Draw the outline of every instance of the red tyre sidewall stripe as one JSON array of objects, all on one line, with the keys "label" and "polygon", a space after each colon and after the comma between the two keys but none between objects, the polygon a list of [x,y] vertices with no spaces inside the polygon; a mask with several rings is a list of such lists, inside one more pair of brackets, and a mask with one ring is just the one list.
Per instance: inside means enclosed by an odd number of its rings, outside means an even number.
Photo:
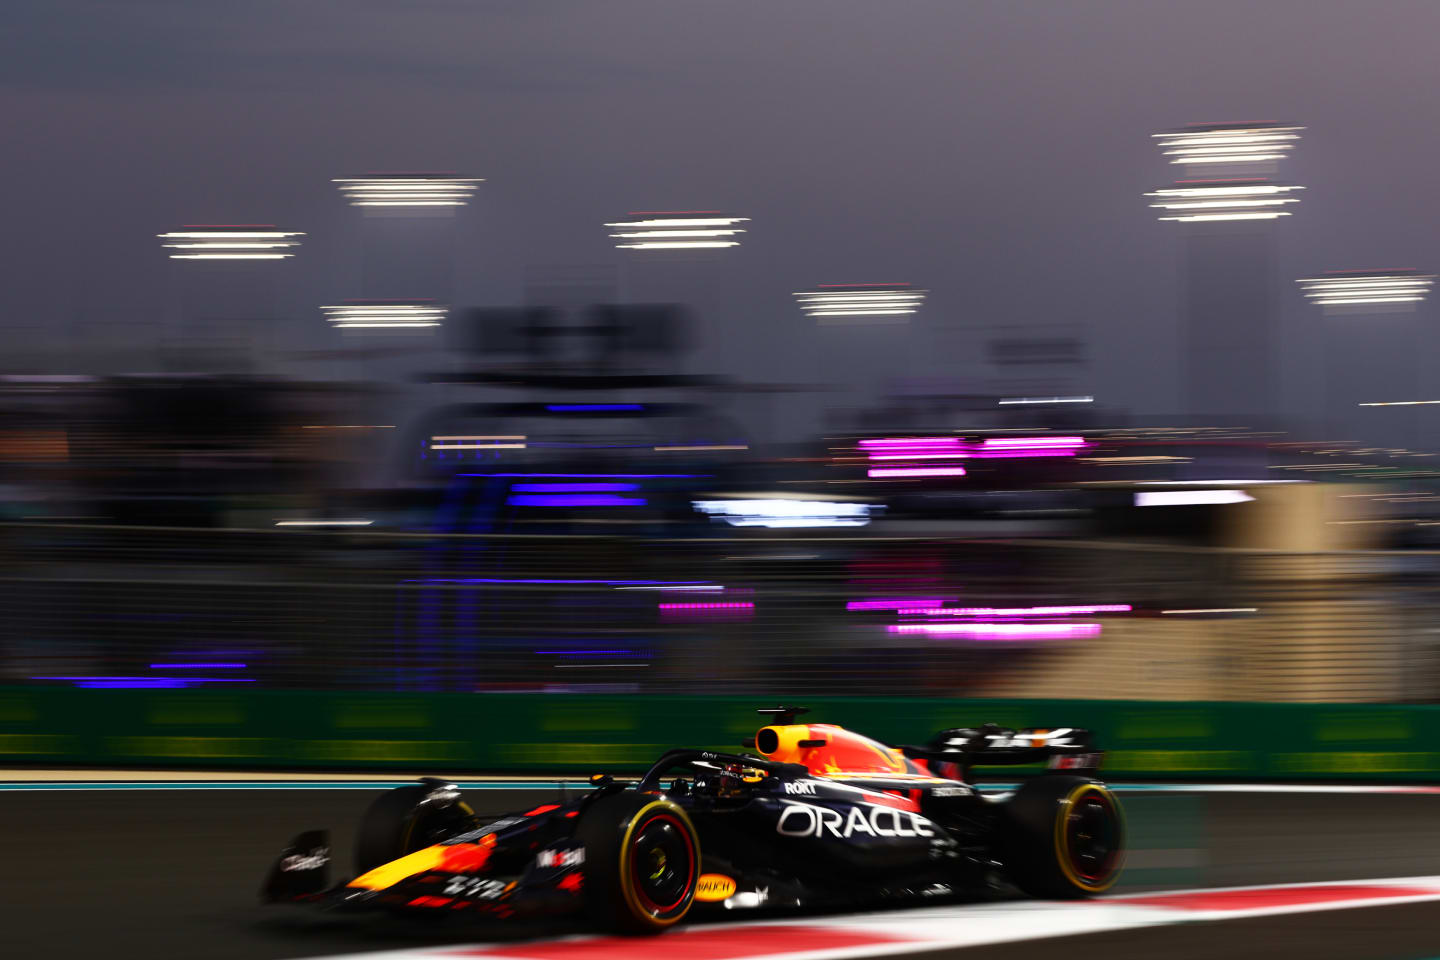
[{"label": "red tyre sidewall stripe", "polygon": [[687,880],[679,899],[671,904],[663,906],[655,903],[646,893],[639,882],[640,875],[636,861],[638,849],[634,842],[627,855],[630,859],[630,873],[634,892],[643,905],[654,915],[662,916],[680,907],[691,893],[695,883],[698,866],[696,862],[694,846],[686,825],[673,815],[667,812],[659,812],[648,817],[636,827],[634,835],[637,839],[643,834],[646,828],[656,821],[663,821],[672,824],[678,831],[686,844],[688,873]]}]

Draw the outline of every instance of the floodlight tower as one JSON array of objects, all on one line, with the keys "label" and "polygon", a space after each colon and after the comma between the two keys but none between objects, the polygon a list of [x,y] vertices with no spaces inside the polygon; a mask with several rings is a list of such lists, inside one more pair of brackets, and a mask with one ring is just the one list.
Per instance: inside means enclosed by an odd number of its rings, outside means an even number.
[{"label": "floodlight tower", "polygon": [[469,204],[482,179],[460,177],[450,173],[377,173],[359,177],[334,179],[341,196],[364,215],[361,293],[368,298],[410,298],[418,295],[444,302],[453,301],[455,264],[455,216],[459,209]]},{"label": "floodlight tower", "polygon": [[604,225],[615,231],[609,234],[617,248],[640,250],[679,250],[718,249],[739,246],[741,242],[735,237],[747,231],[734,225],[745,222],[750,218],[723,216],[720,211],[664,211],[660,212],[631,212],[634,220],[611,222]]},{"label": "floodlight tower", "polygon": [[270,224],[190,225],[158,235],[169,258],[178,262],[181,299],[179,326],[170,344],[160,343],[162,354],[176,346],[179,356],[161,356],[162,366],[168,363],[191,372],[234,372],[254,367],[253,347],[257,344],[266,349],[274,347],[276,315],[275,262],[294,258],[304,233],[281,230]]},{"label": "floodlight tower", "polygon": [[1416,310],[1428,295],[1436,276],[1405,270],[1336,271],[1297,280],[1307,301],[1322,309],[1326,350],[1325,408],[1327,436],[1392,447],[1412,447],[1421,443],[1421,408],[1436,397],[1421,394],[1420,331]]},{"label": "floodlight tower", "polygon": [[1183,409],[1189,415],[1234,419],[1276,413],[1276,348],[1278,304],[1272,221],[1291,215],[1300,187],[1274,179],[1280,163],[1291,153],[1304,127],[1278,123],[1240,124],[1206,123],[1152,135],[1169,164],[1178,167],[1182,175],[1171,184],[1145,195],[1161,220],[1185,225],[1181,346],[1184,383]]},{"label": "floodlight tower", "polygon": [[740,246],[750,219],[718,210],[697,210],[633,211],[604,225],[614,247],[625,252],[620,255],[619,274],[622,299],[632,302],[685,299],[699,277],[692,267],[699,264],[711,264]]},{"label": "floodlight tower", "polygon": [[915,338],[911,336],[911,326],[930,292],[906,282],[855,282],[820,285],[791,294],[803,315],[815,325],[814,331],[806,334],[819,380],[833,382],[838,375],[846,378],[846,393],[856,404],[855,414],[867,408],[878,409],[905,389],[902,374],[915,367]]}]

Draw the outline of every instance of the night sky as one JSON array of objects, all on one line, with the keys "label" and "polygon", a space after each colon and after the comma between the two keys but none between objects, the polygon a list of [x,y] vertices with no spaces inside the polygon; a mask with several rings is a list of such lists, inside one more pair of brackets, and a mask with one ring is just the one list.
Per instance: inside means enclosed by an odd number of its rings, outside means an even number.
[{"label": "night sky", "polygon": [[1317,396],[1315,320],[1290,280],[1326,269],[1440,266],[1437,192],[1440,5],[1432,0],[1249,0],[1184,4],[1151,0],[757,0],[753,2],[484,0],[9,0],[0,7],[0,117],[4,122],[4,321],[15,342],[5,368],[83,367],[118,334],[176,310],[178,280],[153,235],[185,223],[272,223],[309,233],[298,259],[277,265],[276,305],[290,328],[284,345],[314,348],[332,343],[316,306],[358,294],[354,233],[361,219],[337,197],[329,178],[377,170],[450,170],[488,180],[455,226],[461,250],[458,303],[519,303],[527,266],[621,264],[601,225],[630,210],[719,209],[754,218],[742,247],[663,277],[651,268],[623,275],[631,299],[686,298],[703,318],[705,348],[688,366],[765,380],[840,381],[866,375],[855,353],[825,353],[789,293],[822,282],[910,280],[934,292],[912,330],[893,329],[895,375],[944,379],[960,390],[980,375],[977,328],[1047,322],[1082,323],[1094,343],[1093,393],[1112,404],[1160,414],[1176,409],[1177,225],[1156,222],[1141,195],[1173,176],[1148,135],[1190,121],[1293,121],[1308,128],[1281,177],[1307,186],[1295,215],[1278,223],[1287,410],[1303,414]]}]

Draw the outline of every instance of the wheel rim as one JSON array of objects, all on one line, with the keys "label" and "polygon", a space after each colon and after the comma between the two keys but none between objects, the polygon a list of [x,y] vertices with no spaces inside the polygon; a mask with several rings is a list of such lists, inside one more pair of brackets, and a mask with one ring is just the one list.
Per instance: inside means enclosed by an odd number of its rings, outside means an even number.
[{"label": "wheel rim", "polygon": [[1107,794],[1098,790],[1091,790],[1071,802],[1064,828],[1069,865],[1075,876],[1088,885],[1098,885],[1109,879],[1114,872],[1120,849],[1120,829],[1114,806]]},{"label": "wheel rim", "polygon": [[689,832],[681,821],[671,813],[662,812],[646,817],[634,830],[627,853],[632,888],[640,904],[652,917],[663,918],[686,907],[692,894],[696,875],[695,850]]}]

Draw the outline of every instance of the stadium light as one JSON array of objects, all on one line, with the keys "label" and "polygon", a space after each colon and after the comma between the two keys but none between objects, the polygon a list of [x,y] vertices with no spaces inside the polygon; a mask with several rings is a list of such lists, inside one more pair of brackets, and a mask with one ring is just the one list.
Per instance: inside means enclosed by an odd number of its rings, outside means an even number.
[{"label": "stadium light", "polygon": [[338,178],[332,179],[351,206],[389,208],[425,208],[466,206],[483,178],[464,178],[443,174],[380,174],[357,178]]},{"label": "stadium light", "polygon": [[293,257],[303,233],[275,230],[272,225],[186,225],[185,229],[156,235],[162,240],[162,247],[172,251],[168,254],[171,259],[202,260],[275,260]]},{"label": "stadium light", "polygon": [[1151,135],[1169,164],[1186,167],[1186,175],[1172,185],[1146,194],[1161,221],[1196,222],[1271,220],[1290,215],[1288,207],[1300,201],[1292,193],[1303,188],[1270,180],[1279,162],[1290,156],[1304,127],[1286,124],[1206,124],[1192,125]]},{"label": "stadium light", "polygon": [[812,290],[793,293],[805,316],[815,318],[818,324],[888,323],[909,323],[909,316],[917,313],[928,291],[913,289],[909,283],[861,283],[857,284],[822,284]]},{"label": "stadium light", "polygon": [[1300,199],[1287,195],[1304,187],[1252,179],[1236,180],[1201,180],[1179,181],[1173,186],[1152,191],[1144,196],[1153,199],[1149,206],[1162,212],[1157,218],[1163,221],[1190,222],[1243,220],[1268,220],[1290,215],[1284,205],[1298,203]]},{"label": "stadium light", "polygon": [[1287,158],[1304,127],[1274,124],[1239,126],[1219,124],[1199,124],[1151,135],[1171,164],[1227,164],[1272,162]]},{"label": "stadium light", "polygon": [[416,331],[423,332],[442,325],[448,313],[448,306],[427,301],[370,301],[321,306],[322,313],[333,328],[347,331],[364,330]]},{"label": "stadium light", "polygon": [[1323,307],[1329,312],[1370,312],[1379,309],[1385,312],[1413,309],[1413,304],[1423,301],[1435,279],[1434,275],[1421,274],[1411,270],[1395,271],[1338,272],[1296,280],[1309,302]]},{"label": "stadium light", "polygon": [[740,241],[734,238],[747,230],[734,226],[751,218],[723,216],[720,211],[642,211],[629,214],[643,219],[607,223],[604,225],[618,231],[608,234],[617,241],[616,247],[622,249],[708,249],[738,246]]}]

